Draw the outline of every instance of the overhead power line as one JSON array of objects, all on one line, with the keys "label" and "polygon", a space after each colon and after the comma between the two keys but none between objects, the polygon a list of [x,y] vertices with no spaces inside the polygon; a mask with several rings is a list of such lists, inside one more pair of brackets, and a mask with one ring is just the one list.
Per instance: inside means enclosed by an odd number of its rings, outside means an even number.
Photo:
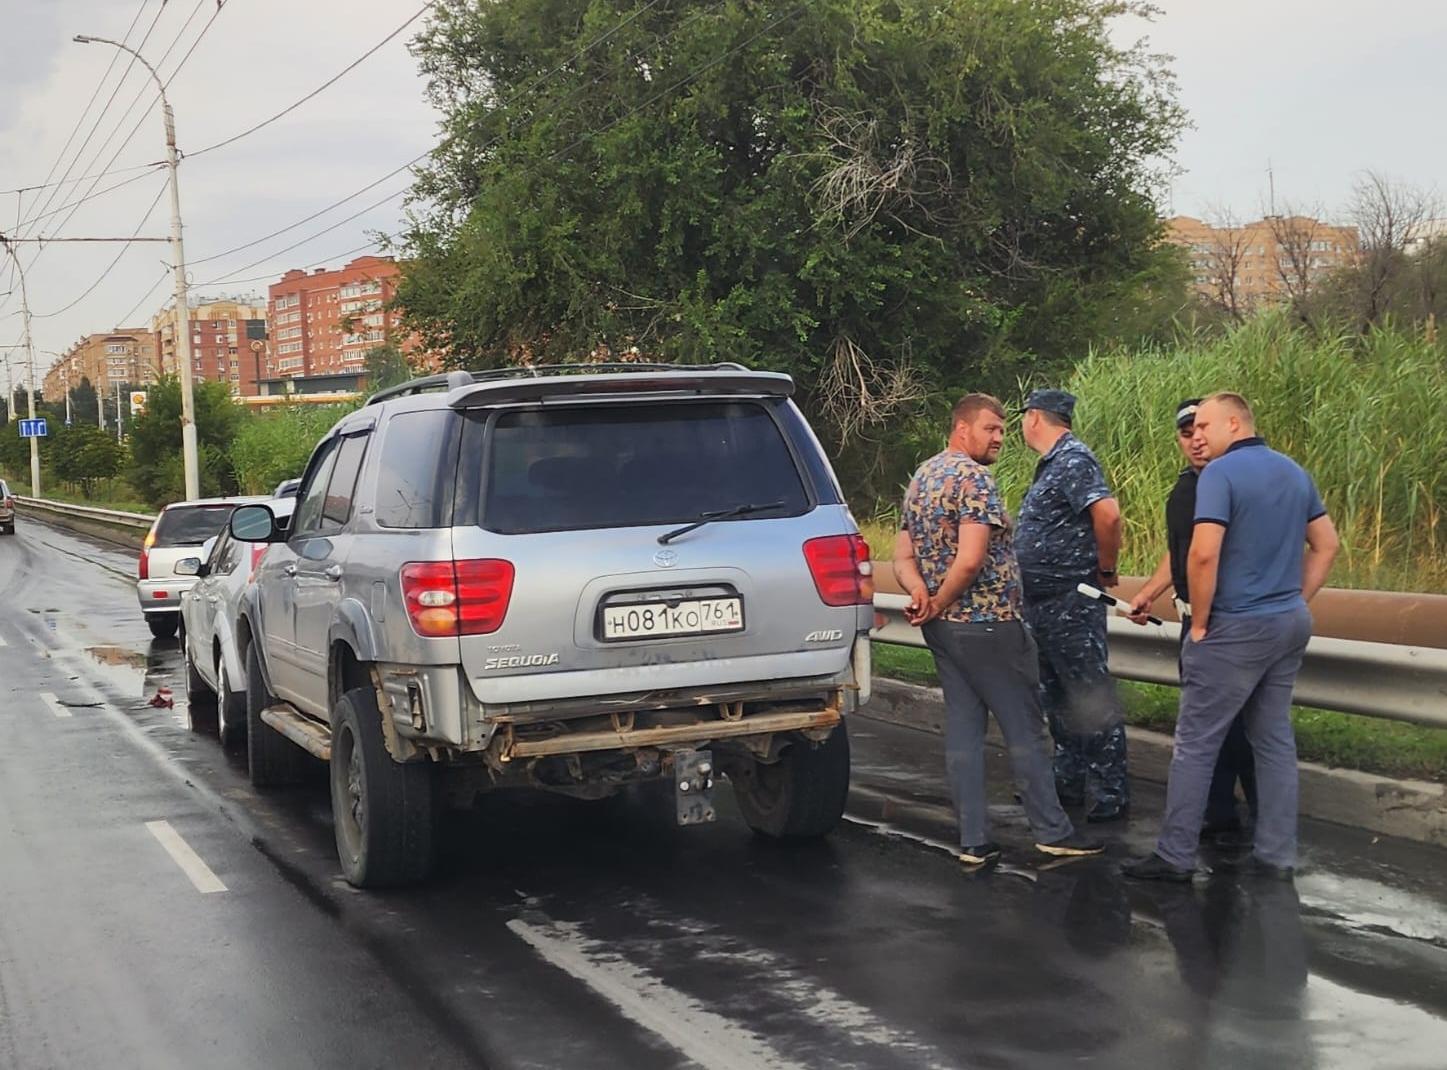
[{"label": "overhead power line", "polygon": [[[244,244],[190,262],[193,266],[217,260],[263,243],[306,224],[375,188],[388,180],[420,162],[437,149],[442,145],[432,147],[374,181],[346,196],[285,227]],[[566,59],[502,102],[498,109],[506,108],[537,88],[658,4],[661,0],[650,0],[648,3],[593,39]],[[329,228],[312,236],[317,237],[335,228]],[[383,199],[391,200],[401,193]],[[445,146],[450,137],[442,142]]]},{"label": "overhead power line", "polygon": [[[205,0],[199,0],[187,19],[155,65],[158,69],[166,60],[185,34],[190,25],[195,19]],[[52,233],[59,233],[68,224],[81,205],[89,200],[100,180],[99,175],[78,201],[72,202],[69,213],[55,227]],[[120,144],[118,145],[100,174],[104,174],[114,163],[126,146],[136,135],[145,121],[147,116],[143,113]],[[98,159],[112,139],[119,130],[146,92],[147,86],[143,86],[123,115],[92,160]],[[197,44],[214,22],[221,8],[219,4],[216,11],[203,27],[199,35],[168,77],[168,81],[176,75],[193,52]],[[26,266],[26,270],[30,270],[44,254],[46,246],[42,245]],[[107,192],[125,183],[119,183],[103,192]],[[146,38],[142,38],[141,45],[144,45]],[[4,308],[4,303],[0,303],[0,308]],[[154,20],[150,29],[154,29]],[[128,179],[127,183],[136,179]]]},{"label": "overhead power line", "polygon": [[327,81],[279,112],[247,129],[224,140],[195,151],[184,154],[186,158],[195,158],[234,143],[262,129],[300,107],[332,86],[398,36],[435,4],[435,0],[429,1],[386,37]]},{"label": "overhead power line", "polygon": [[[136,62],[135,57],[131,56],[105,103],[95,117],[90,129],[82,141],[70,163],[62,174],[60,183],[56,183],[40,208],[43,213],[52,204],[62,185],[79,163],[111,105],[115,100]],[[136,51],[140,51],[149,39],[164,13],[164,1],[136,47]],[[111,58],[113,63],[119,61],[119,52]],[[113,132],[103,145],[109,142]]]},{"label": "overhead power line", "polygon": [[[114,269],[132,245],[128,242],[119,250],[114,258],[95,281],[82,293],[67,305],[52,312],[32,314],[32,319],[46,319],[61,315],[77,305],[95,291]],[[169,183],[163,183],[157,193],[156,197],[138,223],[132,236],[136,237],[149,221],[167,190]]]},{"label": "overhead power line", "polygon": [[[95,89],[78,117],[61,149],[42,182],[33,186],[23,187],[9,192],[23,193],[33,191],[39,191],[52,186],[51,179],[60,163],[65,157],[91,108],[110,74],[122,54],[118,51],[113,53],[105,71],[97,82]],[[128,40],[149,0],[142,0],[122,39],[123,43]],[[162,13],[157,11],[157,21]],[[155,19],[150,27],[154,29]],[[162,10],[164,7],[164,0],[162,0]],[[57,186],[64,183],[53,183]],[[17,215],[20,208],[17,204]]]}]

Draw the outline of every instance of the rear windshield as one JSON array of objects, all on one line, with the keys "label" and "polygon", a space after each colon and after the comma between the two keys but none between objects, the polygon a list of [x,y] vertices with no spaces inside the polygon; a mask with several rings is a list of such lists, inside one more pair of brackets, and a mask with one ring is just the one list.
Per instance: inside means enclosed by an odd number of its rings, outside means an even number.
[{"label": "rear windshield", "polygon": [[748,515],[757,518],[801,515],[809,509],[809,499],[794,458],[775,420],[762,405],[744,400],[697,403],[511,412],[498,417],[490,441],[482,526],[506,534],[544,531],[689,522],[704,514],[752,505],[769,505]]},{"label": "rear windshield", "polygon": [[208,539],[221,533],[235,505],[186,506],[168,509],[162,513],[155,531],[154,547],[189,546],[199,546]]}]

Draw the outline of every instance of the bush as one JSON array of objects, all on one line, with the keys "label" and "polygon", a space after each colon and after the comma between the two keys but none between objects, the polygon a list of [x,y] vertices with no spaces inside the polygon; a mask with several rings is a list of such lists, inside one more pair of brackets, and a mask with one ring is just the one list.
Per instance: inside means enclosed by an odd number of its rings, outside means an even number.
[{"label": "bush", "polygon": [[231,457],[242,493],[268,495],[282,480],[300,476],[312,451],[321,437],[344,415],[357,407],[355,403],[334,405],[289,404],[278,409],[253,415],[242,423],[232,444]]}]

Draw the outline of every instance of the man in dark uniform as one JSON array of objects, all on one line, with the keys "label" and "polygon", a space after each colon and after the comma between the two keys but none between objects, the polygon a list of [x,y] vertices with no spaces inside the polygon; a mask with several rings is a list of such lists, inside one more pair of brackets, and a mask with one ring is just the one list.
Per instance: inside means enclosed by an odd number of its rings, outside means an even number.
[{"label": "man in dark uniform", "polygon": [[[1187,573],[1187,557],[1195,524],[1196,485],[1207,460],[1204,444],[1193,442],[1194,418],[1201,398],[1183,400],[1174,412],[1178,444],[1188,463],[1181,473],[1166,502],[1167,550],[1156,570],[1130,603],[1130,618],[1138,624],[1146,624],[1150,606],[1168,590],[1174,589],[1174,600],[1181,623],[1182,646],[1191,628],[1190,601]],[[1234,789],[1239,779],[1253,819],[1256,811],[1254,760],[1242,715],[1238,714],[1227,734],[1214,769],[1202,833],[1204,838],[1230,839],[1241,835],[1242,827]]]},{"label": "man in dark uniform", "polygon": [[1085,803],[1087,821],[1109,821],[1125,816],[1129,804],[1124,717],[1107,665],[1106,606],[1077,593],[1079,583],[1114,588],[1121,531],[1120,511],[1094,455],[1070,430],[1076,399],[1064,390],[1035,390],[1026,400],[1022,430],[1027,445],[1041,456],[1033,482],[1021,505],[1015,539],[1026,601],[1026,618],[1038,643],[1042,700],[1055,742],[1055,777],[1060,799],[1068,805]]}]

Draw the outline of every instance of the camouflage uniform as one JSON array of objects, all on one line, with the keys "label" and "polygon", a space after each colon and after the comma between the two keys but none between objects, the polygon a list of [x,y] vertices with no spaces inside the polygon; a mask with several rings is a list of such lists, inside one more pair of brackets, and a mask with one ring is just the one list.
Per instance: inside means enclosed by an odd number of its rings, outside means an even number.
[{"label": "camouflage uniform", "polygon": [[1061,800],[1070,804],[1086,803],[1088,816],[1102,819],[1113,816],[1129,803],[1124,716],[1107,666],[1106,607],[1077,593],[1079,582],[1097,583],[1098,550],[1088,507],[1112,495],[1096,458],[1084,444],[1067,432],[1038,462],[1034,481],[1021,506],[1015,540],[1026,596],[1026,619],[1038,644],[1042,701],[1055,742],[1055,776]]}]

